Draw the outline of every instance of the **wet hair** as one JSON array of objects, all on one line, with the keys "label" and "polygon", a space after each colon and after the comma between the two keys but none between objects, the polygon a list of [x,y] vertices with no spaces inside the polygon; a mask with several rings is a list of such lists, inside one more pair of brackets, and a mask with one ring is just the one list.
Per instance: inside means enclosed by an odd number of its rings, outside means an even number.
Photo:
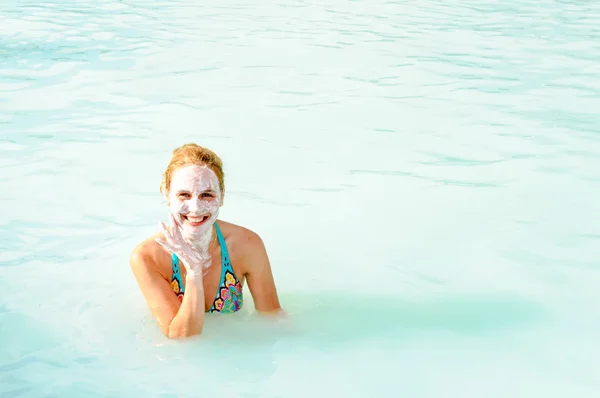
[{"label": "wet hair", "polygon": [[168,196],[173,173],[179,168],[191,165],[206,166],[212,170],[218,178],[222,202],[225,191],[223,166],[221,158],[216,153],[209,149],[198,145],[194,143],[187,143],[173,150],[171,159],[163,175],[160,190],[166,196]]}]

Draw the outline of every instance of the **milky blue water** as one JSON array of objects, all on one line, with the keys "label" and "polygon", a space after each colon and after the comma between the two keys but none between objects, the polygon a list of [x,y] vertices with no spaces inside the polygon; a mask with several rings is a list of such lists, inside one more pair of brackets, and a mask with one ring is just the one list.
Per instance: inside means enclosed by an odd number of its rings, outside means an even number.
[{"label": "milky blue water", "polygon": [[[379,395],[413,397],[598,397],[600,385],[600,3],[593,1],[339,1],[88,1],[2,1],[0,11],[0,397],[362,397]],[[128,267],[129,252],[168,215],[158,188],[172,149],[189,141],[215,149],[225,163],[227,193],[220,218],[256,230],[266,243],[283,307],[290,313],[290,324],[273,324],[254,317],[251,300],[237,316],[210,316],[202,338],[175,342],[163,338],[151,317]]]}]

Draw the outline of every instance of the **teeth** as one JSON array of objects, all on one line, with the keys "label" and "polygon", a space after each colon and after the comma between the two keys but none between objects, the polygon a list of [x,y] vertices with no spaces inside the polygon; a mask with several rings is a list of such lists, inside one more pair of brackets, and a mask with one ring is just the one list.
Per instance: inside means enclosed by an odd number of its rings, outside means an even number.
[{"label": "teeth", "polygon": [[198,222],[202,222],[204,219],[204,217],[188,217],[190,216],[187,217],[189,221],[194,223]]}]

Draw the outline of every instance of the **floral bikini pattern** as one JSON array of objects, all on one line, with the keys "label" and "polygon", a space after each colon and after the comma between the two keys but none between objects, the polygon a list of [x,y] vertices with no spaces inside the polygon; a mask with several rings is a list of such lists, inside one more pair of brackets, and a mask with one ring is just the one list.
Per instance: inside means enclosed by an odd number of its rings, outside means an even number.
[{"label": "floral bikini pattern", "polygon": [[221,286],[218,292],[218,296],[211,307],[210,312],[217,312],[232,313],[238,311],[242,305],[242,285],[229,270],[225,270],[225,286]]},{"label": "floral bikini pattern", "polygon": [[182,302],[184,294],[181,288],[179,280],[174,275],[171,282],[171,286],[173,290],[177,296],[180,302]]}]

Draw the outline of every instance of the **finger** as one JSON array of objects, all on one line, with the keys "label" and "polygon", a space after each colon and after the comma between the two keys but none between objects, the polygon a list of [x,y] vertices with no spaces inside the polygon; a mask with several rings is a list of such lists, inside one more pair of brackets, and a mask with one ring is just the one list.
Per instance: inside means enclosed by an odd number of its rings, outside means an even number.
[{"label": "finger", "polygon": [[168,229],[165,224],[162,221],[158,223],[159,228],[163,233],[163,234],[167,235],[169,233]]},{"label": "finger", "polygon": [[[171,223],[172,227],[172,231],[173,237],[175,241],[180,242],[183,240],[182,230],[182,226],[181,224],[173,214],[170,214]],[[178,217],[180,217],[179,214]]]},{"label": "finger", "polygon": [[170,215],[172,223],[175,226],[181,226],[181,221],[180,221],[182,216],[179,213],[175,216],[172,212]]},{"label": "finger", "polygon": [[154,240],[166,251],[169,253],[175,253],[175,249],[167,242],[158,238]]},{"label": "finger", "polygon": [[170,213],[170,217],[171,227],[175,228],[176,227],[180,227],[182,226],[181,217],[183,217],[179,214],[175,215],[172,213]]},{"label": "finger", "polygon": [[173,214],[171,212],[169,215],[169,219],[170,229],[172,236],[175,237],[175,235],[177,228],[177,223]]},{"label": "finger", "polygon": [[155,239],[155,240],[166,252],[170,254],[174,254],[179,258],[181,259],[182,257],[181,253],[181,249],[176,246],[170,245],[169,243],[159,239]]},{"label": "finger", "polygon": [[198,258],[203,260],[207,258],[205,257],[208,257],[208,252],[205,250],[201,250],[196,247],[197,246],[190,245],[190,249]]},{"label": "finger", "polygon": [[173,239],[172,234],[163,222],[160,222],[159,224],[159,228],[160,228],[167,242],[168,242],[171,244],[173,244]]}]

